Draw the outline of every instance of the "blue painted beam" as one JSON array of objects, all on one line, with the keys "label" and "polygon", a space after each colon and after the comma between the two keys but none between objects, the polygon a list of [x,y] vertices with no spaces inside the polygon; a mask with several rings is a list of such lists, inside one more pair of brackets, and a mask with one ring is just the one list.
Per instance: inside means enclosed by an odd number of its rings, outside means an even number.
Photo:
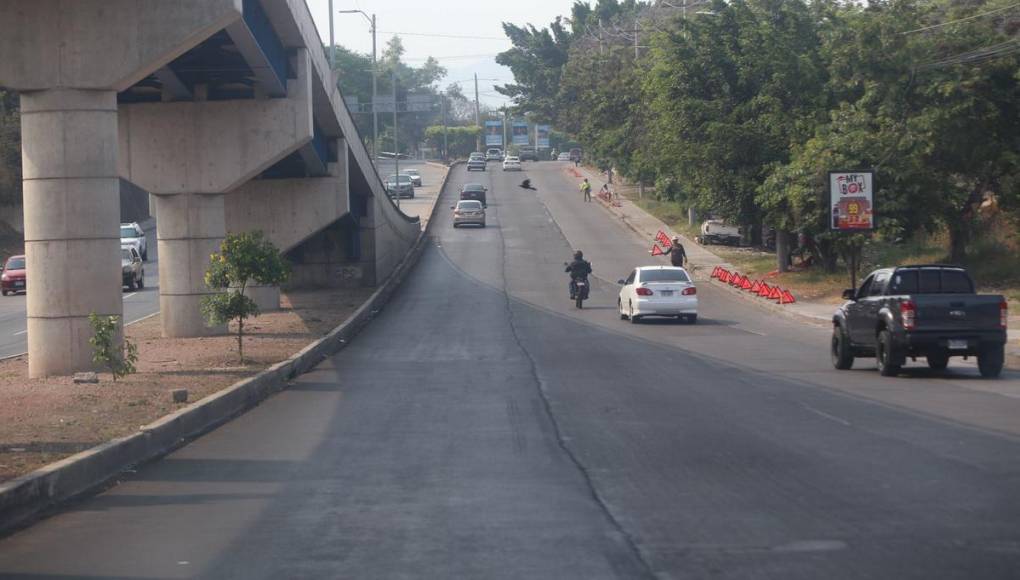
[{"label": "blue painted beam", "polygon": [[243,19],[229,26],[226,30],[238,50],[250,67],[268,96],[273,97],[286,97],[286,86],[290,71],[287,50],[273,28],[259,0],[243,0]]}]

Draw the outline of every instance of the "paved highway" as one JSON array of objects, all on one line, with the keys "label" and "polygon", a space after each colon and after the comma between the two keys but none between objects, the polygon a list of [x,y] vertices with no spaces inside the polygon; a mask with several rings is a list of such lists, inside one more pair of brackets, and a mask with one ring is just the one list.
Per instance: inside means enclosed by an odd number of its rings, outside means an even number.
[{"label": "paved highway", "polygon": [[[696,327],[667,321],[631,325],[616,316],[616,280],[637,264],[648,263],[647,246],[595,204],[584,204],[560,163],[526,164],[537,193],[515,187],[525,174],[453,174],[451,189],[468,180],[490,183],[488,229],[451,229],[447,210],[434,223],[434,243],[391,303],[352,345],[295,382],[293,387],[218,430],[125,478],[118,486],[0,542],[0,576],[31,578],[702,578],[849,579],[1016,578],[1020,562],[1020,406],[1015,372],[995,382],[975,380],[973,368],[938,376],[918,369],[899,379],[882,378],[869,368],[839,373],[828,365],[826,331],[767,313],[705,283],[700,286],[701,319]],[[585,250],[600,278],[584,311],[568,302],[562,265],[576,246]]]},{"label": "paved highway", "polygon": [[[142,225],[146,230],[149,261],[144,264],[146,288],[124,293],[124,319],[130,323],[159,311],[158,266],[158,253],[156,239],[155,221],[151,220]],[[27,350],[26,294],[15,294],[0,298],[0,358],[24,354]]]}]

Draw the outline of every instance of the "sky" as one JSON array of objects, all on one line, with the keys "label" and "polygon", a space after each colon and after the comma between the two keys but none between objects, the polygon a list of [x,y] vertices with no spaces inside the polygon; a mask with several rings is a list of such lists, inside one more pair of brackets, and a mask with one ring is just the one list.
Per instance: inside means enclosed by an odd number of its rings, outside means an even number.
[{"label": "sky", "polygon": [[[478,73],[480,100],[493,106],[503,105],[506,99],[494,91],[493,86],[513,81],[512,73],[495,62],[495,55],[511,46],[500,25],[505,21],[520,25],[531,23],[540,28],[545,27],[559,15],[568,15],[574,0],[512,0],[508,2],[489,0],[334,0],[334,10],[361,10],[369,14],[376,14],[378,30],[378,50],[381,54],[387,41],[398,31],[406,50],[404,60],[411,65],[421,64],[428,56],[434,56],[448,71],[448,77],[441,82],[442,87],[459,80],[467,96],[473,93],[473,75]],[[338,14],[333,18],[337,44],[370,55],[372,46],[368,20],[359,14]],[[321,36],[328,44],[329,26],[328,0],[306,0]],[[451,38],[435,36],[414,36],[416,34],[483,37],[487,38]]]}]

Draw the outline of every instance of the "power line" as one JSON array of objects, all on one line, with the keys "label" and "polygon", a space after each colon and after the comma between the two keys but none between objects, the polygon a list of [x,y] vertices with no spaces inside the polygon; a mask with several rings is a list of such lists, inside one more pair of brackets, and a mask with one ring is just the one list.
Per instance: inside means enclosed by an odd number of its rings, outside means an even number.
[{"label": "power line", "polygon": [[950,21],[900,33],[901,34],[910,34],[920,32],[937,28],[957,23],[971,20],[991,15],[1018,7],[1020,3],[1015,3],[1015,4],[1001,8]]},{"label": "power line", "polygon": [[391,31],[378,31],[383,34],[391,34],[405,36],[430,37],[439,38],[462,39],[485,40],[496,40],[509,41],[508,37],[471,36],[473,35],[455,35],[431,33],[399,32]]}]

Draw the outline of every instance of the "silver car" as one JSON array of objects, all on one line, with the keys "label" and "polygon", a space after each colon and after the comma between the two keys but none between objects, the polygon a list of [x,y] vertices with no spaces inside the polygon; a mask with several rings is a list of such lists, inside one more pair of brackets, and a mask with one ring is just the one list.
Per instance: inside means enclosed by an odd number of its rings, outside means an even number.
[{"label": "silver car", "polygon": [[450,206],[454,211],[453,227],[455,228],[465,224],[478,225],[484,228],[486,225],[486,217],[485,210],[481,202],[476,200],[460,200],[456,206]]},{"label": "silver car", "polygon": [[403,173],[411,177],[412,183],[415,187],[422,187],[423,183],[422,177],[418,169],[406,169]]}]

